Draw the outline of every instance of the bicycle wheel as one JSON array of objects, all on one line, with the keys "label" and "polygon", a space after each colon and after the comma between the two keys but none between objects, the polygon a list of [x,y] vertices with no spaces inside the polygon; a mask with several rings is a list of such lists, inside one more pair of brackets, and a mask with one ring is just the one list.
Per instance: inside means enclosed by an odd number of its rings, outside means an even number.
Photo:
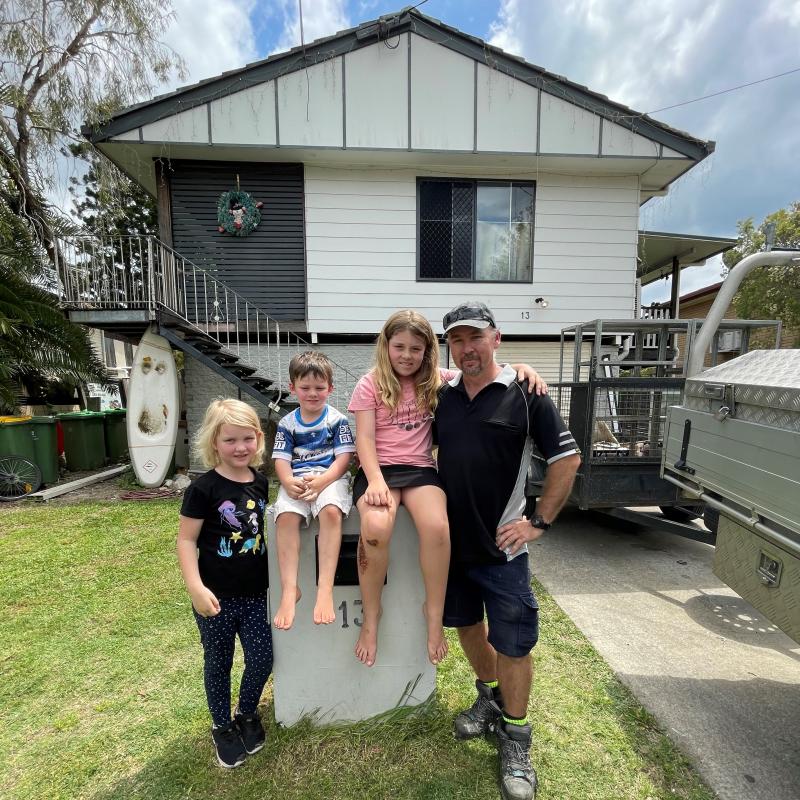
[{"label": "bicycle wheel", "polygon": [[10,455],[0,457],[0,501],[11,501],[19,499],[33,493],[41,486],[42,480],[41,471],[37,465],[20,456]]}]

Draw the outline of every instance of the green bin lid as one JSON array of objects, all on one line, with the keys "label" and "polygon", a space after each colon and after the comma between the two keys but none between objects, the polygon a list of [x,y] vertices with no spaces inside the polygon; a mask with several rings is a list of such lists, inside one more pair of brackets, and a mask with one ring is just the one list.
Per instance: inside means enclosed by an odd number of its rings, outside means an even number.
[{"label": "green bin lid", "polygon": [[37,416],[33,416],[30,420],[31,423],[38,424],[55,424],[57,418],[53,415],[41,415]]},{"label": "green bin lid", "polygon": [[97,412],[85,410],[86,411],[70,412],[61,413],[57,415],[57,419],[77,419],[102,418],[105,412]]}]

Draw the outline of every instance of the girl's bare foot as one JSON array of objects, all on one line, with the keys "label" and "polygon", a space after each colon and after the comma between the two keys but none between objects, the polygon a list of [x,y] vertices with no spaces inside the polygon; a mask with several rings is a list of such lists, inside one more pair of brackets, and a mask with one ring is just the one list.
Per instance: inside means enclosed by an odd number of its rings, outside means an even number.
[{"label": "girl's bare foot", "polygon": [[364,664],[369,667],[373,666],[375,662],[377,649],[378,627],[381,614],[372,622],[364,617],[355,650],[356,657]]},{"label": "girl's bare foot", "polygon": [[336,618],[333,603],[332,591],[328,592],[319,591],[313,613],[313,620],[315,624],[329,624],[334,622]]},{"label": "girl's bare foot", "polygon": [[423,604],[422,610],[426,619],[427,629],[427,641],[428,655],[429,659],[433,665],[437,665],[441,663],[448,654],[448,644],[444,632],[441,614],[429,616],[427,610],[427,605]]},{"label": "girl's bare foot", "polygon": [[291,594],[283,593],[279,608],[274,618],[273,623],[277,629],[286,630],[290,629],[293,623],[295,615],[295,606],[302,596],[299,587],[297,587],[295,601],[291,602]]}]

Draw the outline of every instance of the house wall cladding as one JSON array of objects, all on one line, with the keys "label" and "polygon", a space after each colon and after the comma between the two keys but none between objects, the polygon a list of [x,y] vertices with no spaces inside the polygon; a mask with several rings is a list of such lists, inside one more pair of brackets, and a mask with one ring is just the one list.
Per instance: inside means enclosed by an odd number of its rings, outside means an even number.
[{"label": "house wall cladding", "polygon": [[[634,314],[639,204],[638,177],[561,175],[535,172],[504,174],[487,171],[451,174],[429,169],[348,169],[307,165],[305,190],[308,280],[308,331],[324,333],[376,333],[391,312],[411,306],[427,316],[437,331],[441,331],[441,318],[457,301],[479,297],[494,310],[501,332],[529,337],[558,335],[564,326],[599,318],[632,318]],[[536,188],[532,283],[481,283],[454,281],[416,281],[417,230],[416,178],[425,175],[535,181]],[[536,296],[546,297],[550,306],[544,310],[534,303]]]},{"label": "house wall cladding", "polygon": [[[175,250],[278,320],[305,320],[305,274],[303,200],[303,164],[242,163],[174,160],[170,162],[170,178],[173,244]],[[254,200],[263,202],[261,223],[249,236],[241,238],[218,233],[217,204],[221,194],[236,188],[237,173],[241,190],[250,193]]]}]

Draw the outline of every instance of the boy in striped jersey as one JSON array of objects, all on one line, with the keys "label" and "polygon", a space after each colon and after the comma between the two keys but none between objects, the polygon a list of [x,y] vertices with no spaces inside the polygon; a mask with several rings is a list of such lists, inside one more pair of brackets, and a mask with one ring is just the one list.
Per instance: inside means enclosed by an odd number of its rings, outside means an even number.
[{"label": "boy in striped jersey", "polygon": [[352,501],[347,472],[355,446],[348,418],[326,402],[333,388],[333,366],[325,355],[317,351],[307,351],[293,357],[289,366],[290,388],[298,400],[299,408],[283,417],[278,425],[272,456],[281,486],[272,511],[276,524],[276,543],[281,582],[281,601],[273,622],[277,629],[289,629],[294,621],[296,603],[301,599],[297,583],[299,560],[301,521],[307,526],[312,516],[319,519],[320,530],[318,543],[319,565],[318,589],[313,614],[314,624],[331,624],[335,619],[333,600],[333,583],[341,542],[342,518],[349,513]]}]

